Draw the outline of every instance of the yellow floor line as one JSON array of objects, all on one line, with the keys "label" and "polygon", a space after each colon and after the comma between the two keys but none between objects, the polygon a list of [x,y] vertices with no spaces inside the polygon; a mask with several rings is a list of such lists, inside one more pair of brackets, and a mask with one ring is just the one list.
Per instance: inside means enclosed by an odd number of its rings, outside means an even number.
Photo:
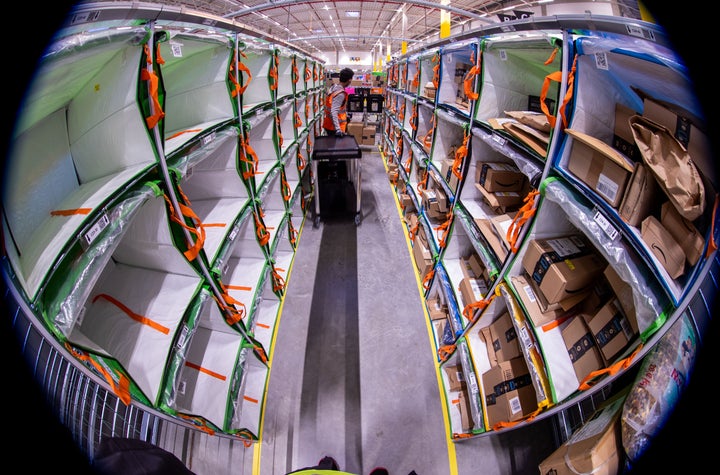
[{"label": "yellow floor line", "polygon": [[[449,466],[449,475],[458,475],[455,447],[452,442],[450,421],[449,420],[447,410],[447,401],[440,373],[441,368],[437,360],[437,355],[433,344],[434,338],[431,321],[425,304],[423,302],[422,306],[436,373],[438,388],[440,399],[447,445]],[[422,281],[414,261],[412,246],[408,231],[404,221],[403,211],[393,185],[388,179],[394,199],[403,230],[409,255],[413,265],[418,291],[422,301],[424,302],[424,289]],[[381,150],[381,154],[386,173],[388,169],[385,156]]]}]

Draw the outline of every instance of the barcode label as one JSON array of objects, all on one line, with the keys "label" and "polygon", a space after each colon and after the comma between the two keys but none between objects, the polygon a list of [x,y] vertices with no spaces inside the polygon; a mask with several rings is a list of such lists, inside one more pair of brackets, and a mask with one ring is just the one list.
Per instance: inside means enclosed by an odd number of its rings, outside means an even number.
[{"label": "barcode label", "polygon": [[614,241],[618,237],[619,233],[617,229],[596,209],[593,219],[609,238]]},{"label": "barcode label", "polygon": [[639,27],[636,25],[627,25],[627,31],[628,35],[633,36],[639,37],[647,40],[656,41],[656,39],[652,30],[647,29]]},{"label": "barcode label", "polygon": [[499,51],[500,58],[502,61],[506,61],[507,59],[507,53],[505,49]]},{"label": "barcode label", "polygon": [[595,58],[596,68],[604,70],[608,70],[609,68],[608,62],[607,59],[607,55],[603,52],[599,53],[595,53]]},{"label": "barcode label", "polygon": [[614,202],[617,196],[619,189],[617,183],[616,183],[603,174],[600,174],[598,178],[598,182],[596,186],[596,190],[602,195],[607,198],[610,202]]},{"label": "barcode label", "polygon": [[182,57],[182,45],[174,42],[170,44],[172,55],[175,57]]},{"label": "barcode label", "polygon": [[500,145],[505,145],[506,141],[506,139],[496,134],[493,134],[492,137],[494,141]]},{"label": "barcode label", "polygon": [[89,246],[97,237],[108,225],[109,221],[107,214],[103,213],[95,224],[84,234],[83,238],[85,246]]},{"label": "barcode label", "polygon": [[509,402],[510,409],[512,414],[515,414],[521,411],[522,407],[520,403],[519,396],[518,398],[517,396],[510,399]]},{"label": "barcode label", "polygon": [[228,239],[229,241],[233,241],[234,239],[237,235],[239,231],[239,227],[238,226],[234,226],[230,233],[229,232]]},{"label": "barcode label", "polygon": [[536,297],[532,289],[529,285],[527,285],[522,287],[527,296],[530,301],[534,303],[536,301]]},{"label": "barcode label", "polygon": [[213,141],[215,138],[215,132],[211,132],[213,133],[206,135],[208,136],[203,137],[201,141],[202,145],[206,145]]},{"label": "barcode label", "polygon": [[478,390],[477,380],[474,373],[471,372],[471,373],[467,375],[467,381],[466,383],[471,393],[476,393]]}]

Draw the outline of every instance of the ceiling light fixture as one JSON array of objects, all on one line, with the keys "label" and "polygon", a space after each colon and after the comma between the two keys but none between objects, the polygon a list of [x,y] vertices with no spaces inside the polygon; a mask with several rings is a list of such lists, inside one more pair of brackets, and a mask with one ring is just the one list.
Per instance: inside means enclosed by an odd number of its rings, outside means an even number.
[{"label": "ceiling light fixture", "polygon": [[346,16],[348,17],[355,18],[359,18],[360,16],[360,12],[358,11],[346,11]]}]

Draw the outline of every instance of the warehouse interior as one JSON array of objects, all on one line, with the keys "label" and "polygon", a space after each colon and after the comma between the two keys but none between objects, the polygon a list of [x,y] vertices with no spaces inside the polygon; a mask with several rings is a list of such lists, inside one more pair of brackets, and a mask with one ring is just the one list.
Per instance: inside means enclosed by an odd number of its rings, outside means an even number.
[{"label": "warehouse interior", "polygon": [[[381,465],[394,474],[515,474],[538,473],[538,464],[563,441],[557,418],[551,416],[506,432],[452,441],[432,345],[432,331],[416,318],[424,312],[421,277],[415,272],[411,242],[403,225],[401,209],[387,175],[387,157],[381,145],[382,127],[378,124],[376,145],[362,145],[361,224],[342,211],[323,216],[318,225],[310,211],[302,226],[274,341],[275,357],[287,363],[272,366],[263,418],[263,438],[249,449],[236,441],[227,451],[227,441],[195,431],[164,434],[158,445],[174,453],[194,473],[282,474],[315,464],[324,454],[335,457],[342,470],[363,475]],[[330,72],[346,66],[365,71],[385,67],[386,56],[402,56],[401,50],[420,51],[439,37],[441,18],[435,2],[306,2],[199,0],[170,0],[160,3],[235,19],[253,34],[277,38],[309,55],[321,57]],[[80,473],[91,472],[85,457],[67,429],[73,421],[58,421],[53,408],[47,406],[25,358],[16,350],[17,342],[11,337],[2,356],[11,370],[8,384],[12,458],[29,470],[44,471],[63,466]],[[713,349],[718,325],[713,319],[702,336],[690,381],[663,430],[631,473],[655,473],[659,470],[686,470],[690,461],[712,461],[710,441],[703,434],[717,422],[709,380],[715,372]],[[712,71],[706,45],[713,44],[713,15],[663,2],[612,1],[613,9],[629,18],[647,18],[666,29],[675,49],[685,62],[703,110],[707,131],[717,151],[718,123]],[[65,24],[73,2],[56,2],[13,23],[11,31],[18,44],[10,49],[13,72],[9,74],[3,150],[9,150],[27,87],[53,33]],[[539,6],[537,1],[461,1],[450,1],[453,33],[461,34],[474,27],[499,22],[499,13]],[[360,51],[367,52],[370,65],[347,64],[342,61]],[[65,403],[83,412],[82,400]],[[17,330],[12,323],[3,333],[14,336]],[[360,18],[345,16],[345,11],[360,12]]]}]

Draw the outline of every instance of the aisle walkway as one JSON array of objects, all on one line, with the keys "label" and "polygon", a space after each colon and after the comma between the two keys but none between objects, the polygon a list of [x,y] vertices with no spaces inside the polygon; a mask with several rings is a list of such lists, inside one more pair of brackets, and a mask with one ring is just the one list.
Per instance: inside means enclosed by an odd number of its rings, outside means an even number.
[{"label": "aisle walkway", "polygon": [[362,161],[362,223],[356,227],[352,214],[323,217],[317,230],[307,219],[301,235],[288,285],[275,343],[260,448],[260,473],[273,475],[315,464],[325,454],[333,456],[344,470],[365,475],[378,465],[387,467],[391,473],[405,475],[414,469],[420,474],[450,473],[447,439],[433,355],[413,267],[394,198],[378,150],[364,149]]}]

